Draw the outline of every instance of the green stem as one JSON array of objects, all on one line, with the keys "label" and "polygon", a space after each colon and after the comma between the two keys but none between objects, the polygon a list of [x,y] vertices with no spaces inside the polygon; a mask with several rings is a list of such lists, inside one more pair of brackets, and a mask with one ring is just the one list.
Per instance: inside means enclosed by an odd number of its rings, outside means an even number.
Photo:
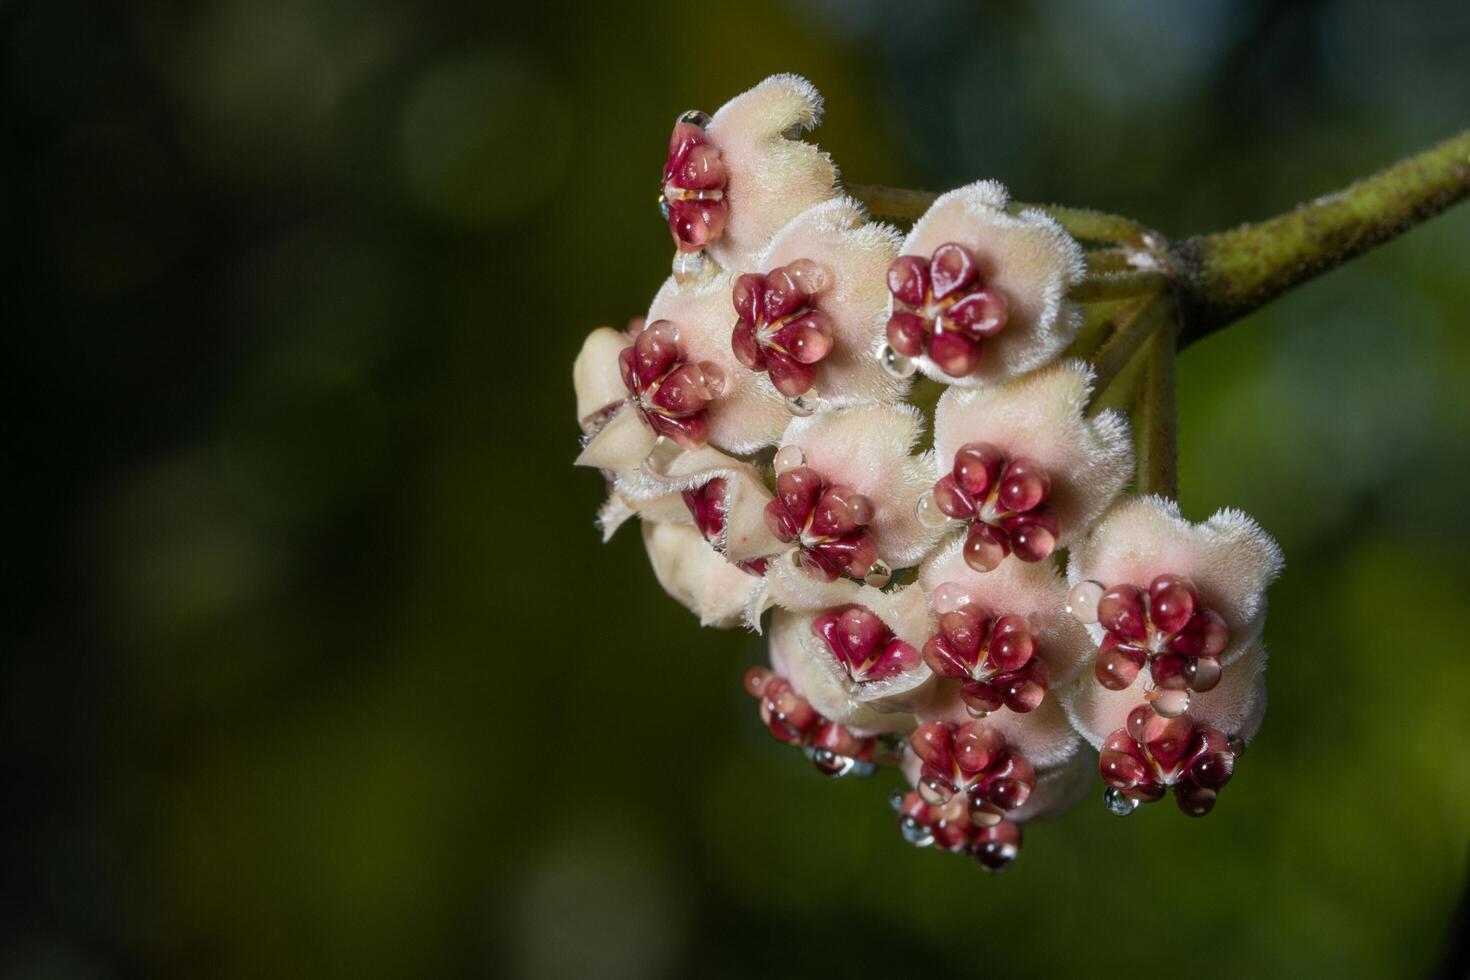
[{"label": "green stem", "polygon": [[1068,295],[1074,302],[1091,303],[1131,298],[1160,293],[1168,287],[1169,279],[1164,273],[1153,271],[1132,271],[1094,275],[1072,287]]},{"label": "green stem", "polygon": [[1179,341],[1181,348],[1238,320],[1282,294],[1427,220],[1470,195],[1470,133],[1470,129],[1372,176],[1271,219],[1230,230],[1185,239],[1172,249],[1183,308],[1184,329]]},{"label": "green stem", "polygon": [[1173,303],[1160,295],[1141,300],[1133,313],[1122,321],[1114,334],[1098,351],[1093,360],[1096,375],[1093,390],[1094,401],[1104,393],[1142,345],[1145,340],[1156,332],[1173,315]]},{"label": "green stem", "polygon": [[1155,332],[1148,342],[1143,358],[1146,368],[1137,422],[1138,444],[1137,467],[1137,485],[1140,493],[1161,495],[1173,498],[1177,496],[1177,434],[1175,396],[1175,367],[1176,341],[1173,329],[1162,329]]}]

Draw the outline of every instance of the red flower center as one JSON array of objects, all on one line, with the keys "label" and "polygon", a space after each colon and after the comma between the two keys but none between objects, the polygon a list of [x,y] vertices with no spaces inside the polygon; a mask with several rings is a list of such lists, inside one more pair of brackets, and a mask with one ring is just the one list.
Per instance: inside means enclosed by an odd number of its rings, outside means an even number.
[{"label": "red flower center", "polygon": [[746,672],[744,683],[747,693],[759,700],[760,717],[773,736],[786,743],[803,747],[819,771],[829,776],[870,775],[876,770],[877,738],[856,736],[845,726],[821,717],[807,700],[798,694],[787,679],[766,668],[757,666]]},{"label": "red flower center", "polygon": [[910,671],[920,664],[920,655],[912,645],[898,638],[877,614],[863,606],[854,604],[830,611],[815,618],[810,626],[813,634],[821,638],[854,682],[863,683],[884,680]]},{"label": "red flower center", "polygon": [[1100,684],[1114,691],[1130,687],[1144,663],[1148,663],[1154,685],[1166,691],[1208,691],[1218,683],[1221,670],[1218,657],[1228,643],[1228,628],[1220,615],[1201,605],[1194,584],[1179,575],[1156,576],[1147,590],[1126,584],[1112,587],[1103,593],[1097,604],[1097,619],[1107,632],[1096,659],[1095,674]]},{"label": "red flower center", "polygon": [[773,385],[788,398],[798,397],[813,387],[819,363],[833,348],[833,328],[829,317],[815,307],[815,296],[828,286],[828,274],[812,260],[800,259],[767,274],[751,273],[740,276],[733,287],[732,300],[739,319],[732,333],[732,348],[739,361],[751,370],[768,372]]},{"label": "red flower center", "polygon": [[778,474],[776,498],[767,504],[765,514],[767,526],[780,541],[796,545],[795,560],[807,571],[830,582],[844,574],[862,580],[879,564],[877,547],[867,526],[874,518],[873,506],[867,497],[848,487],[830,484],[810,466],[796,466]]},{"label": "red flower center", "polygon": [[942,614],[939,618],[939,630],[923,647],[923,658],[937,676],[961,681],[961,697],[972,714],[981,717],[1004,706],[1019,713],[1030,712],[1041,703],[1049,689],[1049,674],[1043,661],[1037,656],[1037,644],[1024,619],[1014,615],[990,616],[971,603]]},{"label": "red flower center", "polygon": [[652,429],[686,448],[697,448],[706,442],[708,430],[706,407],[722,393],[726,381],[722,369],[712,362],[690,363],[678,338],[677,328],[669,321],[662,320],[648,325],[636,333],[634,343],[619,354],[619,365],[623,381],[632,399]]},{"label": "red flower center", "polygon": [[1118,812],[1127,812],[1138,803],[1156,801],[1172,788],[1179,808],[1189,815],[1202,816],[1213,807],[1218,792],[1232,777],[1237,752],[1223,733],[1207,726],[1197,725],[1185,717],[1164,718],[1145,705],[1131,710],[1124,727],[1112,732],[1100,753],[1099,769],[1112,798],[1122,797],[1123,803]]},{"label": "red flower center", "polygon": [[[726,481],[723,477],[716,477],[697,487],[682,491],[682,498],[702,536],[713,544],[717,543],[725,527],[727,518]],[[757,576],[764,575],[768,565],[767,558],[755,558],[733,563],[742,570]]]},{"label": "red flower center", "polygon": [[728,218],[728,204],[725,196],[728,174],[719,150],[709,142],[705,129],[710,118],[702,112],[692,111],[682,115],[674,126],[662,180],[660,206],[678,250],[693,253],[721,236]]},{"label": "red flower center", "polygon": [[1006,870],[1018,855],[1023,836],[1021,826],[1007,819],[983,828],[976,826],[965,811],[963,800],[957,796],[944,805],[930,806],[917,791],[895,797],[894,805],[900,816],[900,830],[905,840],[918,847],[933,845],[947,851],[972,854],[981,867],[992,873],[1000,873]]},{"label": "red flower center", "polygon": [[918,256],[900,256],[888,270],[888,286],[895,302],[886,330],[889,346],[909,359],[925,354],[945,373],[956,378],[970,375],[980,364],[983,340],[1000,332],[1007,324],[1009,303],[1001,291],[984,287],[974,255],[961,244],[947,243],[939,246],[928,261]]},{"label": "red flower center", "polygon": [[933,489],[934,506],[950,518],[969,522],[969,530],[963,552],[966,563],[978,571],[991,571],[1009,554],[1029,563],[1046,559],[1054,550],[1060,529],[1055,511],[1048,503],[1052,489],[1049,475],[1037,462],[1024,457],[1008,458],[1004,452],[988,442],[967,443],[957,451],[951,473],[938,480]]},{"label": "red flower center", "polygon": [[923,763],[917,791],[929,806],[941,807],[957,796],[965,798],[971,822],[980,827],[994,826],[1000,822],[1005,812],[1020,806],[1028,799],[1035,786],[1036,778],[1032,767],[1020,752],[1008,746],[1002,735],[977,721],[957,726],[941,722],[930,722],[918,727],[910,737],[910,746]]}]

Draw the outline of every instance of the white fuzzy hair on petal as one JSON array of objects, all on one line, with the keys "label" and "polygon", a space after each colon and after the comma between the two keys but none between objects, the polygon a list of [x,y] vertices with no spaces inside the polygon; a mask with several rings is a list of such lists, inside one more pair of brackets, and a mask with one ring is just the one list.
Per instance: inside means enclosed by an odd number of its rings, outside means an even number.
[{"label": "white fuzzy hair on petal", "polygon": [[[1166,573],[1190,578],[1198,592],[1201,604],[1221,615],[1229,629],[1229,643],[1219,659],[1227,666],[1260,636],[1267,607],[1266,589],[1282,570],[1285,561],[1278,545],[1251,517],[1236,509],[1223,509],[1201,524],[1184,519],[1177,503],[1160,496],[1124,497],[1107,512],[1091,534],[1071,548],[1067,579],[1072,585],[1092,579],[1108,587],[1128,583],[1146,589],[1155,577]],[[1099,644],[1105,635],[1102,626],[1094,624],[1088,628]]]},{"label": "white fuzzy hair on petal", "polygon": [[1126,416],[1110,410],[1088,419],[1084,413],[1091,394],[1093,370],[1083,362],[1069,359],[1000,385],[977,388],[950,387],[938,401],[934,417],[936,479],[950,473],[957,451],[968,442],[989,442],[1011,457],[1028,457],[1041,465],[1051,480],[1052,491],[1048,502],[1056,512],[1060,526],[1058,547],[1067,547],[1100,517],[1130,480],[1134,466],[1133,444]]},{"label": "white fuzzy hair on petal", "polygon": [[732,301],[733,276],[722,274],[695,283],[681,284],[671,276],[658,291],[648,311],[647,323],[666,319],[674,324],[689,362],[711,361],[720,367],[726,378],[725,392],[708,406],[709,443],[727,451],[743,455],[774,443],[791,417],[783,398],[764,375],[751,372],[735,358],[730,338],[737,318]]},{"label": "white fuzzy hair on petal", "polygon": [[[1253,647],[1222,673],[1217,687],[1205,692],[1191,692],[1187,717],[1199,723],[1215,728],[1229,736],[1237,736],[1248,743],[1259,730],[1266,707],[1265,669],[1267,660],[1265,648],[1258,645]],[[1079,677],[1061,693],[1061,700],[1074,727],[1095,748],[1100,748],[1112,732],[1125,727],[1127,716],[1134,708],[1146,703],[1147,671],[1141,672],[1130,687],[1121,691],[1108,690],[1086,675]]]},{"label": "white fuzzy hair on petal", "polygon": [[1068,586],[1052,562],[1027,563],[1009,559],[990,572],[977,572],[963,560],[963,537],[955,537],[919,566],[918,583],[930,597],[939,586],[952,582],[962,587],[979,607],[994,615],[1019,615],[1027,619],[1037,644],[1037,653],[1046,665],[1052,686],[1062,685],[1089,663],[1096,646],[1083,626],[1064,611]]},{"label": "white fuzzy hair on petal", "polygon": [[640,411],[630,402],[624,402],[604,423],[584,440],[581,452],[575,461],[575,465],[593,467],[615,474],[620,474],[636,469],[653,448],[657,440],[657,436],[642,417]]},{"label": "white fuzzy hair on petal", "polygon": [[927,356],[917,359],[919,369],[932,379],[963,387],[992,383],[1036,369],[1057,357],[1077,335],[1082,319],[1080,308],[1066,298],[1070,288],[1085,276],[1086,264],[1082,247],[1050,216],[1034,208],[1010,214],[1008,191],[996,181],[982,181],[942,194],[914,225],[900,252],[928,260],[938,246],[953,242],[964,246],[975,255],[986,287],[1001,290],[1010,305],[1006,326],[996,335],[985,339],[978,369],[966,378],[954,378],[941,371]]},{"label": "white fuzzy hair on petal", "polygon": [[863,206],[851,198],[841,197],[819,203],[800,214],[780,230],[756,263],[763,274],[800,259],[809,259],[822,265],[832,277],[828,287],[816,296],[816,307],[832,319],[834,344],[831,353],[820,362],[815,387],[823,402],[837,405],[863,401],[892,401],[903,397],[911,382],[894,378],[883,368],[873,351],[886,326],[888,296],[886,271],[898,254],[902,233],[889,225],[868,222]]},{"label": "white fuzzy hair on petal", "polygon": [[761,586],[761,580],[730,563],[713,548],[692,525],[644,521],[643,536],[650,563],[659,582],[668,594],[698,616],[702,626],[729,628],[742,624],[748,596]]},{"label": "white fuzzy hair on petal", "polygon": [[628,394],[622,379],[619,363],[619,354],[632,343],[627,334],[607,327],[600,327],[589,334],[575,360],[573,367],[573,380],[577,406],[577,419],[584,432],[590,431],[592,420],[609,406],[626,399]]},{"label": "white fuzzy hair on petal", "polygon": [[802,211],[835,195],[838,171],[828,155],[814,145],[788,136],[794,131],[811,129],[821,120],[822,98],[812,83],[792,73],[772,76],[723,105],[713,116],[705,131],[711,143],[720,151],[729,177],[725,192],[729,210],[723,234],[705,250],[725,268],[743,272],[752,269],[755,256],[764,249],[774,234]]},{"label": "white fuzzy hair on petal", "polygon": [[736,562],[772,555],[789,548],[771,533],[764,519],[765,506],[773,497],[759,472],[751,464],[729,456],[712,447],[706,446],[699,449],[678,452],[656,466],[651,465],[659,456],[655,452],[636,474],[628,477],[621,491],[641,510],[640,502],[671,498],[683,507],[682,491],[698,489],[714,479],[724,479],[725,522],[713,545],[729,559]]},{"label": "white fuzzy hair on petal", "polygon": [[800,448],[807,464],[831,484],[847,485],[868,497],[874,507],[874,518],[869,526],[881,557],[895,568],[916,563],[931,549],[939,533],[920,524],[915,511],[919,496],[932,486],[932,461],[929,454],[911,455],[923,432],[923,415],[911,405],[867,404],[832,410],[793,420],[781,440],[781,445]]}]

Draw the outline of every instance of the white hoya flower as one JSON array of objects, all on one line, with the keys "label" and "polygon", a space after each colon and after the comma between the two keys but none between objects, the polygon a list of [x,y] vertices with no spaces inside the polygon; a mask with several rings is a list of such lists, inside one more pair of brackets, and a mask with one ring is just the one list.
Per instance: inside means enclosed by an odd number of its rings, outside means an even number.
[{"label": "white hoya flower", "polygon": [[717,551],[692,524],[644,521],[641,527],[649,560],[658,581],[667,593],[699,617],[701,625],[718,628],[734,627],[741,623],[752,593],[762,587],[759,574],[729,561]]},{"label": "white hoya flower", "polygon": [[899,375],[915,368],[936,380],[965,387],[993,383],[1039,368],[1057,357],[1075,337],[1081,325],[1081,309],[1066,298],[1070,288],[1085,277],[1086,266],[1082,248],[1052,217],[1033,209],[1011,214],[1007,189],[995,181],[980,181],[941,195],[914,225],[888,275],[891,304],[884,359]]}]

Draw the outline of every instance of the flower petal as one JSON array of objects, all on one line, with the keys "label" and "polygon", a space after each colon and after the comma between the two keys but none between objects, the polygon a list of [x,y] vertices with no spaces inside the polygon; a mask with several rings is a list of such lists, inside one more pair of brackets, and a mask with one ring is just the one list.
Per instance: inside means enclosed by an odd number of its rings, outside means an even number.
[{"label": "flower petal", "polygon": [[[682,508],[682,492],[702,487],[713,479],[724,479],[725,523],[713,545],[731,561],[735,562],[777,554],[788,548],[769,531],[763,513],[772,496],[760,474],[752,465],[729,456],[712,447],[701,449],[679,452],[659,465],[644,465],[636,475],[629,478],[623,492],[639,509],[661,498],[674,500]],[[649,463],[659,459],[656,452]]]},{"label": "flower petal", "polygon": [[932,462],[929,455],[909,455],[921,437],[923,424],[921,412],[909,405],[866,404],[817,413],[807,418],[793,419],[781,440],[782,446],[800,447],[806,464],[832,484],[846,485],[867,496],[874,506],[874,519],[868,524],[882,559],[896,568],[914,564],[930,550],[939,533],[920,524],[915,512],[918,497],[932,485]]},{"label": "flower petal", "polygon": [[957,379],[941,371],[927,356],[918,358],[919,369],[935,380],[965,387],[992,383],[1036,369],[1057,357],[1076,336],[1081,322],[1081,309],[1065,298],[1069,289],[1086,275],[1083,250],[1053,218],[1037,210],[1008,213],[1009,195],[1003,186],[993,181],[980,181],[943,194],[914,225],[900,252],[928,259],[940,245],[960,243],[973,253],[989,286],[1003,292],[1010,306],[1005,328],[985,341],[979,365],[973,374]]},{"label": "flower petal", "polygon": [[816,308],[831,318],[835,342],[831,353],[819,363],[816,391],[828,404],[842,404],[865,400],[892,401],[902,397],[910,382],[897,379],[885,371],[875,355],[887,320],[886,270],[897,256],[902,234],[888,225],[867,222],[863,206],[848,197],[829,200],[807,209],[780,230],[756,264],[763,274],[800,259],[809,259],[823,266],[831,275],[831,282],[816,298]]},{"label": "flower petal", "polygon": [[1082,361],[1067,360],[1000,385],[981,388],[950,387],[941,397],[935,411],[935,480],[949,473],[958,450],[967,443],[987,441],[1012,457],[1026,457],[1039,463],[1051,480],[1050,504],[1060,521],[1059,547],[1068,547],[1097,520],[1131,479],[1134,466],[1133,444],[1126,416],[1109,410],[1089,419],[1085,414],[1093,377],[1092,369]]},{"label": "flower petal", "polygon": [[838,171],[828,155],[811,144],[787,137],[789,131],[811,129],[820,120],[822,100],[814,86],[802,77],[784,73],[769,78],[728,102],[715,113],[706,129],[708,140],[720,150],[729,177],[725,193],[730,208],[723,234],[706,248],[711,256],[728,270],[749,271],[754,259],[780,228],[807,208],[834,196]]},{"label": "flower petal", "polygon": [[[1121,498],[1105,515],[1091,534],[1072,547],[1068,567],[1069,584],[1093,579],[1107,587],[1125,583],[1145,588],[1158,575],[1169,574],[1187,577],[1198,590],[1201,604],[1222,616],[1229,631],[1229,643],[1219,658],[1225,665],[1241,655],[1261,634],[1266,614],[1266,588],[1280,573],[1285,560],[1277,543],[1249,516],[1233,508],[1220,511],[1199,525],[1182,518],[1177,502],[1155,496]],[[1105,631],[1095,623],[1088,630],[1100,644]]]},{"label": "flower petal", "polygon": [[980,607],[996,615],[1018,615],[1026,618],[1037,643],[1037,654],[1045,663],[1054,686],[1065,683],[1088,664],[1096,648],[1085,628],[1064,611],[1068,585],[1051,562],[1026,563],[1008,560],[989,572],[977,572],[964,561],[963,553],[964,537],[956,537],[919,567],[918,584],[931,598],[938,587],[947,583],[959,584]]},{"label": "flower petal", "polygon": [[[1186,717],[1196,722],[1215,728],[1229,736],[1237,736],[1248,743],[1259,730],[1266,709],[1265,670],[1267,656],[1264,646],[1254,645],[1223,673],[1216,687],[1206,692],[1191,692]],[[1061,692],[1060,698],[1073,725],[1094,748],[1100,748],[1112,732],[1124,727],[1129,712],[1146,701],[1147,672],[1142,672],[1129,688],[1119,691],[1108,690],[1086,675],[1079,677]]]},{"label": "flower petal", "polygon": [[590,333],[584,343],[573,365],[573,379],[577,402],[577,418],[585,433],[589,431],[597,416],[610,406],[626,399],[628,394],[620,374],[618,355],[632,342],[625,333],[601,326]]},{"label": "flower petal", "polygon": [[638,410],[629,403],[624,403],[585,441],[581,452],[575,461],[575,465],[594,467],[617,474],[635,469],[654,447],[657,437],[642,418]]},{"label": "flower petal", "polygon": [[671,276],[655,295],[646,322],[670,321],[675,325],[688,362],[712,361],[724,371],[726,388],[708,407],[709,443],[729,452],[744,454],[775,443],[791,416],[783,399],[766,377],[749,371],[736,359],[731,346],[731,332],[736,319],[731,298],[733,278],[725,272],[694,283],[681,284]]},{"label": "flower petal", "polygon": [[650,562],[659,582],[668,594],[699,616],[702,625],[718,628],[728,628],[741,624],[748,596],[760,587],[761,579],[743,571],[723,558],[692,525],[644,521],[643,538]]}]

